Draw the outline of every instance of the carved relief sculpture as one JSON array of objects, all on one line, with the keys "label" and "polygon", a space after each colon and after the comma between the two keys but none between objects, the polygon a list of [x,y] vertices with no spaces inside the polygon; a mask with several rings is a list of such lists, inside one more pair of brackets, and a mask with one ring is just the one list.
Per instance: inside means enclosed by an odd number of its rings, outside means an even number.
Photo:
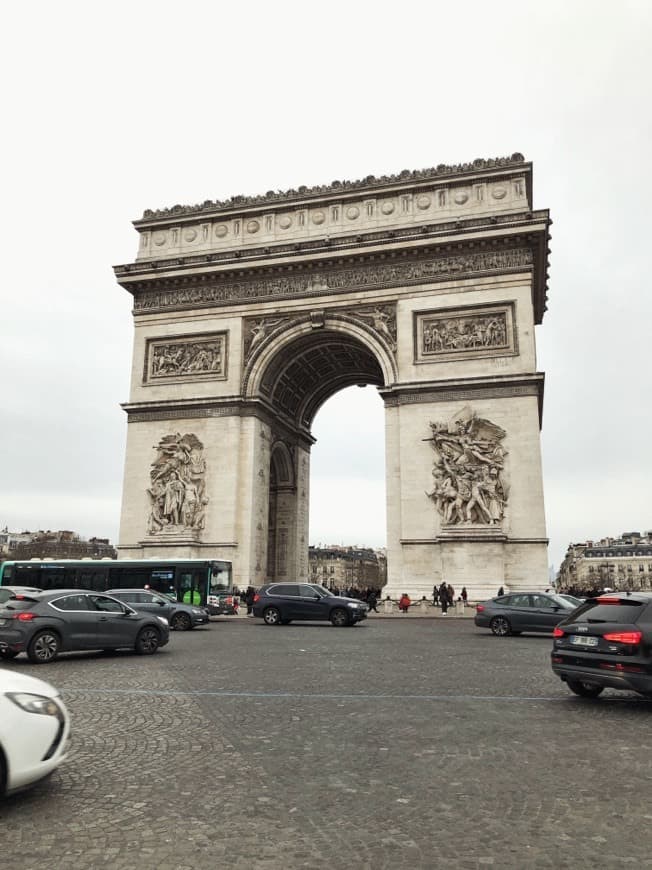
[{"label": "carved relief sculpture", "polygon": [[432,499],[444,525],[499,525],[503,519],[508,498],[508,488],[506,483],[504,466],[507,453],[501,444],[506,434],[504,430],[487,420],[480,418],[467,406],[447,423],[430,423],[432,437],[426,440],[431,442],[435,455],[435,463],[432,470],[433,487],[425,494]]},{"label": "carved relief sculpture", "polygon": [[269,335],[271,331],[284,322],[289,323],[290,318],[286,317],[263,317],[245,321],[244,359],[248,359],[251,354],[258,345]]},{"label": "carved relief sculpture", "polygon": [[224,378],[226,374],[225,358],[226,354],[226,336],[222,334],[213,334],[209,336],[180,337],[176,340],[150,340],[148,345],[145,377],[149,382],[182,377],[201,377]]},{"label": "carved relief sculpture", "polygon": [[484,307],[471,311],[463,309],[449,309],[433,312],[417,312],[416,317],[416,339],[415,357],[417,362],[430,362],[450,360],[462,357],[512,355],[518,352],[514,325],[514,314],[512,302],[503,305]]},{"label": "carved relief sculpture", "polygon": [[423,334],[423,354],[434,354],[451,351],[481,348],[507,347],[507,335],[506,316],[502,312],[494,316],[471,316],[427,321],[424,325]]},{"label": "carved relief sculpture", "polygon": [[392,304],[391,306],[377,306],[368,310],[355,310],[355,316],[370,322],[376,332],[383,338],[389,346],[393,353],[396,351],[396,315],[395,308]]},{"label": "carved relief sculpture", "polygon": [[163,437],[157,447],[158,455],[152,466],[150,474],[151,484],[148,491],[151,507],[148,525],[149,534],[156,534],[163,531],[190,529],[203,530],[205,520],[205,512],[208,500],[205,494],[205,481],[206,465],[203,456],[203,445],[194,434],[176,434]]}]

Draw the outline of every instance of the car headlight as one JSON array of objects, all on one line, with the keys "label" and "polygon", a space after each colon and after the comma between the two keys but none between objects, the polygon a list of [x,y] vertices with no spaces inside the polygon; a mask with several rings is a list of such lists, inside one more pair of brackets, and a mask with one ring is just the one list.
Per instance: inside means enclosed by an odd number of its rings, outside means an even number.
[{"label": "car headlight", "polygon": [[199,609],[193,608],[192,611],[193,614],[198,615],[202,615],[203,612]]},{"label": "car headlight", "polygon": [[162,623],[167,626],[168,625],[168,621],[165,617],[159,616],[155,617]]},{"label": "car headlight", "polygon": [[22,709],[31,713],[53,716],[58,718],[62,718],[62,713],[60,707],[52,698],[28,693],[16,693],[10,692],[5,694],[12,702]]},{"label": "car headlight", "polygon": [[357,609],[361,606],[357,603],[353,602],[349,602],[348,601],[347,606],[356,609]]}]

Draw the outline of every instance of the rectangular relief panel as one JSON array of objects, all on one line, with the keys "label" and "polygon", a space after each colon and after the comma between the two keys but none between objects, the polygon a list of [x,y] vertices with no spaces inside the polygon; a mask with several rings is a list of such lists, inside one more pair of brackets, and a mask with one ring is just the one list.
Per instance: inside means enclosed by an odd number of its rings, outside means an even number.
[{"label": "rectangular relief panel", "polygon": [[213,333],[185,335],[148,339],[146,345],[143,380],[143,384],[152,384],[184,381],[211,380],[224,380],[227,376],[227,331]]},{"label": "rectangular relief panel", "polygon": [[414,363],[428,363],[454,360],[518,355],[518,345],[513,302],[483,306],[470,306],[414,312]]}]

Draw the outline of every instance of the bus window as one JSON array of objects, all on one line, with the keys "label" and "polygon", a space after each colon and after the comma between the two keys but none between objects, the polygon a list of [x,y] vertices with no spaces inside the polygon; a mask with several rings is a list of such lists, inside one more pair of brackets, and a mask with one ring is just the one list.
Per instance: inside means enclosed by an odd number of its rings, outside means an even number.
[{"label": "bus window", "polygon": [[106,572],[102,571],[92,571],[88,569],[80,568],[77,575],[77,588],[101,592],[107,590],[106,576]]},{"label": "bus window", "polygon": [[150,580],[150,570],[148,567],[136,566],[115,567],[111,566],[109,569],[109,588],[121,589],[138,588],[143,588],[149,584]]},{"label": "bus window", "polygon": [[201,575],[188,570],[178,572],[177,590],[179,600],[186,604],[200,605],[202,602]]},{"label": "bus window", "polygon": [[232,591],[231,590],[231,575],[230,568],[213,567],[211,572],[209,593],[212,595],[217,595]]},{"label": "bus window", "polygon": [[156,569],[152,570],[148,584],[151,589],[175,600],[177,599],[174,580],[174,569]]}]

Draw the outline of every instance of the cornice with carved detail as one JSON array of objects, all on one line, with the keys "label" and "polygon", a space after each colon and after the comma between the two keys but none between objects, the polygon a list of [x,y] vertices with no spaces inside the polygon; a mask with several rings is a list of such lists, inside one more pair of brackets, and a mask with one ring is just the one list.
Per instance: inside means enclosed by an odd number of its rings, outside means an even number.
[{"label": "cornice with carved detail", "polygon": [[345,193],[351,191],[375,190],[389,185],[476,174],[481,171],[516,167],[521,168],[527,164],[523,155],[515,151],[511,156],[485,159],[477,158],[471,162],[452,165],[441,164],[437,166],[419,170],[405,170],[395,175],[377,177],[370,175],[361,180],[349,181],[335,181],[328,185],[320,185],[311,187],[303,186],[285,191],[269,191],[265,194],[250,196],[237,195],[225,200],[207,200],[200,204],[190,205],[176,205],[169,208],[155,210],[145,209],[142,219],[134,222],[136,226],[157,220],[200,215],[245,207],[286,201],[291,202],[311,197]]}]

